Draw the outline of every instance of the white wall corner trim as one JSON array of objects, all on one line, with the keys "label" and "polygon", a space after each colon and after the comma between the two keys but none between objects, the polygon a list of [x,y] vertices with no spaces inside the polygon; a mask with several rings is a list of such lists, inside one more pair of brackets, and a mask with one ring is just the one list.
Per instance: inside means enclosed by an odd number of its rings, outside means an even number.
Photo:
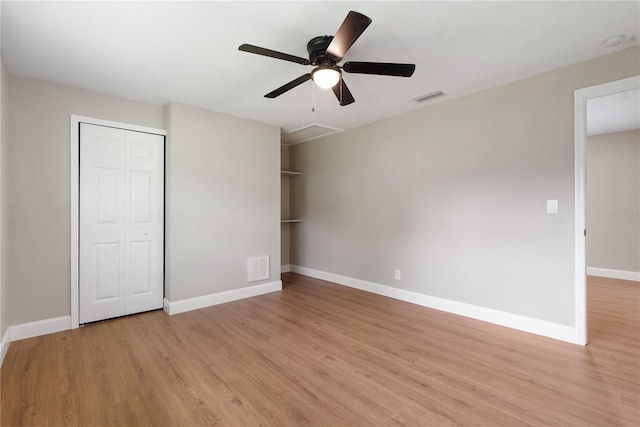
[{"label": "white wall corner trim", "polygon": [[491,323],[572,343],[580,344],[575,327],[546,321],[488,308],[450,300],[370,282],[358,279],[299,266],[292,265],[292,271],[301,274],[361,290],[426,307]]},{"label": "white wall corner trim", "polygon": [[284,264],[286,265],[281,265],[281,273],[291,272],[291,266],[292,268],[291,264]]},{"label": "white wall corner trim", "polygon": [[248,298],[282,290],[282,282],[280,280],[272,282],[265,283],[201,296],[182,300],[172,301],[165,299],[164,304],[164,310],[170,315],[178,314],[211,306]]},{"label": "white wall corner trim", "polygon": [[11,339],[10,338],[10,326],[5,332],[5,333],[0,341],[0,368],[8,351]]},{"label": "white wall corner trim", "polygon": [[620,270],[602,268],[594,267],[587,267],[587,275],[594,276],[609,278],[624,280],[635,281],[640,282],[640,272]]}]

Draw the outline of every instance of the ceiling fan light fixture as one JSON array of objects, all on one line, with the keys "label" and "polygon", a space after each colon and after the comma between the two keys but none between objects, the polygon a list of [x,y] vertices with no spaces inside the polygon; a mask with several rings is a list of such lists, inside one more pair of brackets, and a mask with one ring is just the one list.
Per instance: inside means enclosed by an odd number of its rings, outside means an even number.
[{"label": "ceiling fan light fixture", "polygon": [[311,74],[311,76],[316,85],[324,89],[328,89],[333,87],[340,81],[340,77],[341,73],[337,68],[333,67],[317,67]]}]

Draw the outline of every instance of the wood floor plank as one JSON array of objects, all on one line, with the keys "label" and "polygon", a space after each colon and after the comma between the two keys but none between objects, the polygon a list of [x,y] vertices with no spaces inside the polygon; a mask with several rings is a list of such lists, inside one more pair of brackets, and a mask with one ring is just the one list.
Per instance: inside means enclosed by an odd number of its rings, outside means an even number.
[{"label": "wood floor plank", "polygon": [[283,291],[172,316],[158,311],[91,324],[80,329],[12,342],[0,373],[0,425],[77,426],[168,425],[285,426],[292,425],[347,426],[397,425],[414,426],[490,425],[495,426],[640,426],[640,285],[636,282],[588,277],[588,312],[589,346],[582,347],[390,299],[291,273],[283,275]]}]

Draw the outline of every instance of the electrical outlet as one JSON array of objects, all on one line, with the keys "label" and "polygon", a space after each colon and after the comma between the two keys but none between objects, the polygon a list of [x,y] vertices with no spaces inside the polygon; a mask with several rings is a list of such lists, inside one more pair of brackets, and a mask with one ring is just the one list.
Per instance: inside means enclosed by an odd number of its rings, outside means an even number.
[{"label": "electrical outlet", "polygon": [[395,269],[394,272],[394,276],[395,280],[401,280],[401,270],[397,269]]}]

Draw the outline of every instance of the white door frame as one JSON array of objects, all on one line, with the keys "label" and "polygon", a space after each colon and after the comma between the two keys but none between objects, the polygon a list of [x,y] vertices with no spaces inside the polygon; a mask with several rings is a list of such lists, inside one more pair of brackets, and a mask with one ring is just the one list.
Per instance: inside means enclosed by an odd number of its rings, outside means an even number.
[{"label": "white door frame", "polygon": [[587,101],[592,98],[625,91],[640,87],[640,75],[628,78],[577,90],[574,93],[574,128],[575,214],[575,303],[575,317],[576,343],[582,345],[587,345],[586,298],[586,240],[585,236],[586,222],[586,209],[585,205],[586,193],[586,125]]},{"label": "white door frame", "polygon": [[79,328],[79,213],[79,145],[80,141],[79,134],[79,123],[85,123],[153,134],[161,135],[166,137],[166,130],[146,127],[74,115],[70,115],[70,191],[71,195],[70,206],[70,275],[71,281],[70,285],[71,305],[71,329]]}]

